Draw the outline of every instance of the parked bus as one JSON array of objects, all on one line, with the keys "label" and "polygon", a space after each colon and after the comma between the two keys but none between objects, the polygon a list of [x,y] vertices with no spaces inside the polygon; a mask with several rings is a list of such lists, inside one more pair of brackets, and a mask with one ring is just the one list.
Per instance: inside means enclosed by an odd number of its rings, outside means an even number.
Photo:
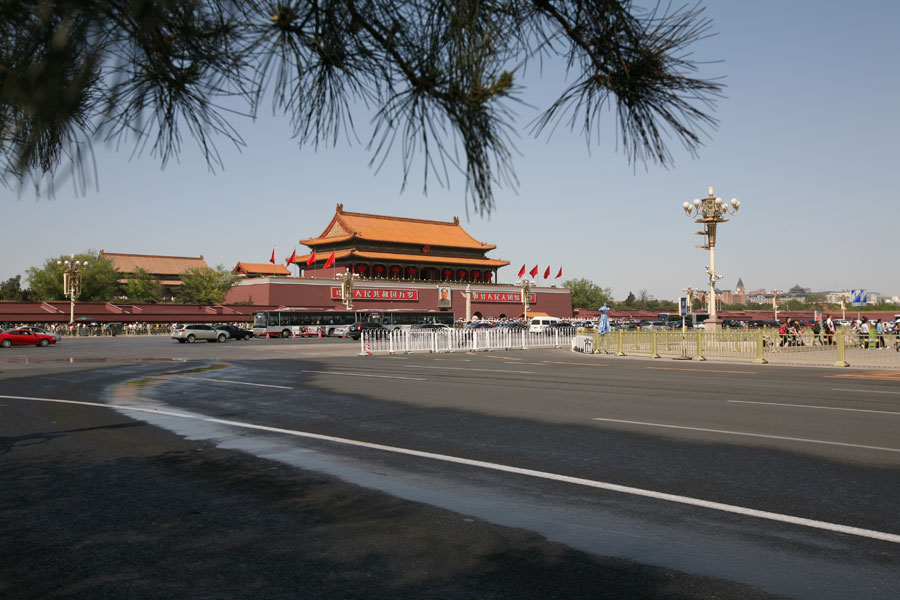
[{"label": "parked bus", "polygon": [[454,327],[454,316],[452,312],[400,310],[362,310],[356,311],[330,310],[286,309],[279,311],[257,312],[253,314],[253,331],[256,336],[278,336],[282,337],[322,335],[327,336],[341,336],[352,323],[370,321],[380,323],[388,329],[407,328],[422,323],[440,323]]}]

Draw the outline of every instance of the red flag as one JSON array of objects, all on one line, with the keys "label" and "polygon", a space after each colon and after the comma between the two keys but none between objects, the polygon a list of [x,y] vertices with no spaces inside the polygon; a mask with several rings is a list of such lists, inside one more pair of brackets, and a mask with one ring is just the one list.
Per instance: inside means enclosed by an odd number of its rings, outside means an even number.
[{"label": "red flag", "polygon": [[327,260],[322,269],[326,269],[334,265],[335,261],[335,253],[333,250],[330,256]]},{"label": "red flag", "polygon": [[307,260],[307,267],[309,267],[315,262],[316,258],[316,252],[314,248],[313,251],[310,255]]},{"label": "red flag", "polygon": [[526,271],[526,267],[524,263],[518,273],[518,278],[522,278]]},{"label": "red flag", "polygon": [[289,265],[294,263],[296,258],[296,250],[292,251],[292,255],[286,261]]},{"label": "red flag", "polygon": [[548,265],[544,273],[543,278],[545,279],[549,278],[551,272],[550,269],[549,265]]},{"label": "red flag", "polygon": [[556,279],[561,278],[563,273],[562,272],[562,267],[560,267],[559,271],[555,278]]},{"label": "red flag", "polygon": [[271,256],[269,260],[270,263],[275,264],[275,250],[274,247]]},{"label": "red flag", "polygon": [[539,271],[537,263],[529,273],[533,278],[537,276],[537,275]]}]

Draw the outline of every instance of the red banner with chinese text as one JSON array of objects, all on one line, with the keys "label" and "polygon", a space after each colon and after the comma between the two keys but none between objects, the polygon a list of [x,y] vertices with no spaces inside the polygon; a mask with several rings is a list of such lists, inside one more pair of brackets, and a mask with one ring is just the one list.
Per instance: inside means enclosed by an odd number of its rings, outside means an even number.
[{"label": "red banner with chinese text", "polygon": [[[408,301],[419,301],[418,290],[392,289],[376,289],[354,288],[353,295],[353,300],[385,300]],[[341,287],[331,287],[331,298],[337,301],[341,299]]]},{"label": "red banner with chinese text", "polygon": [[[472,302],[488,302],[511,303],[521,303],[521,292],[472,292]],[[536,303],[536,294],[532,293],[529,296],[529,304],[532,304]]]}]

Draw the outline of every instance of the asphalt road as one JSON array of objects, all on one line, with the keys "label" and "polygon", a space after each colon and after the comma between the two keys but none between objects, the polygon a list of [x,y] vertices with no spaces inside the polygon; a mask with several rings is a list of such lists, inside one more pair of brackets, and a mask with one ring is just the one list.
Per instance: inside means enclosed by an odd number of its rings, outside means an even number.
[{"label": "asphalt road", "polygon": [[56,348],[0,351],[0,595],[12,598],[208,598],[764,598],[895,598],[900,585],[900,527],[896,517],[900,492],[900,373],[606,358],[559,351],[358,357],[358,344],[340,340],[279,340],[181,345],[165,338],[66,340]]}]

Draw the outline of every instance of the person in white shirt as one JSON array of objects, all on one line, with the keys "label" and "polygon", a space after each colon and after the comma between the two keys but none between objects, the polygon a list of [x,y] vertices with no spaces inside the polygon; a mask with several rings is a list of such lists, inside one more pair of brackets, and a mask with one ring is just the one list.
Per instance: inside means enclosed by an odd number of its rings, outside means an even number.
[{"label": "person in white shirt", "polygon": [[859,326],[859,332],[860,344],[863,348],[868,349],[869,347],[869,331],[870,331],[867,317],[863,317]]},{"label": "person in white shirt", "polygon": [[832,319],[829,314],[826,314],[824,320],[823,327],[824,325],[825,341],[826,345],[831,345],[835,344],[834,338],[835,330],[835,325]]}]

